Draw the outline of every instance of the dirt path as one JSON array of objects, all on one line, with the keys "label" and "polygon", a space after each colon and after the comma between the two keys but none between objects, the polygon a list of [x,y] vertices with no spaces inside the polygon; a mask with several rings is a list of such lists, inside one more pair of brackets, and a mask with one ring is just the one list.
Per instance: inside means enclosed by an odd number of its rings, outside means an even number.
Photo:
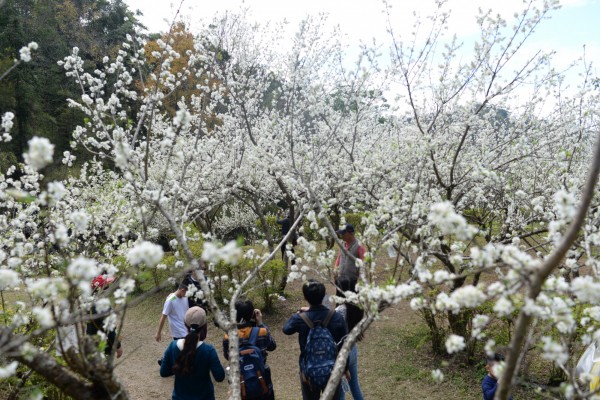
[{"label": "dirt path", "polygon": [[[405,303],[384,312],[380,319],[373,324],[364,341],[359,344],[359,375],[362,388],[366,399],[479,399],[481,395],[477,376],[473,378],[472,371],[458,371],[439,386],[434,385],[429,377],[431,369],[437,367],[436,361],[429,355],[427,332],[418,316]],[[174,378],[160,378],[157,358],[161,356],[168,342],[156,343],[154,337],[166,293],[149,299],[128,311],[123,332],[125,355],[118,365],[117,372],[125,384],[132,398],[137,400],[156,399],[170,399]],[[277,400],[301,400],[297,361],[299,352],[296,335],[287,337],[280,330],[287,319],[302,302],[298,294],[300,289],[292,287],[290,298],[277,304],[277,313],[265,316],[265,320],[277,342],[277,349],[269,355]],[[209,322],[207,342],[215,345],[225,367],[226,363],[222,356],[222,332]],[[215,384],[216,399],[227,399],[228,385],[224,382]],[[348,393],[348,400],[353,397]]]}]

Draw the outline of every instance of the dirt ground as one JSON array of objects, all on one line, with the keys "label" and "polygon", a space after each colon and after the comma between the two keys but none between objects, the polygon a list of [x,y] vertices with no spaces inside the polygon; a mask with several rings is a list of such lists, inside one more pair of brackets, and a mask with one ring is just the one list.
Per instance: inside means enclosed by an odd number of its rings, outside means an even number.
[{"label": "dirt ground", "polygon": [[[404,303],[385,311],[369,330],[366,337],[359,345],[359,377],[361,386],[366,399],[481,399],[480,382],[483,374],[480,367],[447,367],[444,371],[447,381],[437,386],[430,378],[431,369],[440,367],[441,361],[430,356],[426,329],[420,318]],[[166,292],[149,299],[128,311],[122,337],[125,353],[123,358],[118,360],[117,373],[124,383],[133,399],[170,399],[174,378],[160,378],[157,361],[168,344],[167,340],[157,344],[154,337]],[[299,349],[296,335],[286,337],[280,329],[293,311],[303,304],[299,284],[288,287],[289,293],[287,300],[278,302],[275,314],[265,315],[265,321],[277,342],[277,349],[269,355],[276,397],[282,400],[296,400],[301,399],[297,364]],[[221,361],[225,367],[226,362],[222,355],[222,332],[209,322],[207,341],[215,346],[221,357]],[[215,383],[216,399],[226,399],[228,387],[226,382]],[[170,338],[165,330],[163,337]],[[353,398],[348,392],[347,399]],[[328,288],[329,292],[333,293],[333,288]]]}]

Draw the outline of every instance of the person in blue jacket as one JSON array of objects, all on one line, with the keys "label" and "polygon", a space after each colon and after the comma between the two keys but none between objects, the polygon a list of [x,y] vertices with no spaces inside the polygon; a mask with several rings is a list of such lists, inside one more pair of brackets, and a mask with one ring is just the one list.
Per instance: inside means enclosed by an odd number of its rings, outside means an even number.
[{"label": "person in blue jacket", "polygon": [[[311,321],[325,320],[331,309],[322,304],[326,291],[324,284],[310,278],[302,287],[303,294],[310,307],[304,307],[299,309],[297,313],[293,314],[283,327],[283,333],[287,335],[298,333],[298,339],[300,347],[300,361],[304,357],[308,334],[310,330],[309,326],[305,323],[300,314],[305,313]],[[343,316],[338,313],[334,313],[327,327],[331,333],[335,342],[338,344],[347,333],[347,327]],[[303,400],[319,400],[321,389],[313,388],[300,377]],[[339,394],[340,388],[339,385],[332,399],[339,399]]]},{"label": "person in blue jacket", "polygon": [[216,349],[210,344],[204,342],[207,334],[207,320],[205,311],[201,307],[196,306],[189,309],[185,315],[185,323],[189,332],[185,338],[172,341],[165,351],[160,368],[160,376],[165,377],[175,375],[174,388],[172,394],[172,400],[215,400],[214,387],[210,377],[210,372],[217,382],[223,381],[225,377],[225,372],[218,357]]},{"label": "person in blue jacket", "polygon": [[[504,361],[504,355],[496,353],[492,356],[488,356],[486,360],[486,371],[489,373],[482,379],[482,386],[483,396],[484,400],[493,400],[497,389],[498,383],[498,378],[494,375],[494,371],[493,371],[495,364],[499,363]],[[509,398],[512,400],[512,397]]]}]

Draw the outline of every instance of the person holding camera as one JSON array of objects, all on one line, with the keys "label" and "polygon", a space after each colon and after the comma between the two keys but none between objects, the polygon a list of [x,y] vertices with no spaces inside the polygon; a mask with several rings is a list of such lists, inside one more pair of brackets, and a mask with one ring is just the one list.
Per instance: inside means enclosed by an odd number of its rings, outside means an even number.
[{"label": "person holding camera", "polygon": [[[269,389],[263,400],[274,400],[274,395],[270,369],[267,360],[268,352],[276,350],[276,342],[263,320],[261,310],[255,309],[251,300],[238,300],[235,304],[238,332],[239,348],[247,346],[249,342],[254,329],[256,332],[256,341],[253,345],[260,349],[264,363],[264,368],[265,374],[264,379]],[[229,337],[225,333],[223,341],[223,352],[225,359],[229,360]]]}]

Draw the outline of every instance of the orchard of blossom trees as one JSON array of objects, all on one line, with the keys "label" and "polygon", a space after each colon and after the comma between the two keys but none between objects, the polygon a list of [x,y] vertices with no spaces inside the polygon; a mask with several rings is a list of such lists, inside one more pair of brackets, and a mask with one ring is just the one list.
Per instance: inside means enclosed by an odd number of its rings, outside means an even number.
[{"label": "orchard of blossom trees", "polygon": [[[90,319],[88,311],[93,303],[109,328],[121,329],[127,308],[173,283],[167,280],[142,294],[137,286],[139,275],[165,270],[178,279],[192,269],[216,324],[231,337],[231,399],[240,398],[234,302],[250,288],[266,284],[257,277],[282,246],[268,221],[280,201],[289,207],[300,236],[287,281],[314,276],[333,283],[331,270],[338,248],[344,248],[334,232],[349,214],[361,216],[359,238],[368,250],[361,267],[357,293],[347,293],[347,299],[366,311],[343,345],[323,399],[331,399],[343,373],[348,353],[358,338],[387,308],[404,301],[424,319],[431,336],[431,352],[473,359],[482,350],[493,353],[499,345],[491,338],[501,321],[512,321],[506,361],[501,367],[497,399],[507,399],[515,386],[521,384],[520,367],[531,348],[561,371],[563,384],[544,393],[551,398],[590,399],[589,376],[575,374],[575,363],[587,345],[600,341],[600,291],[598,247],[600,243],[600,198],[596,186],[600,164],[597,138],[600,102],[592,66],[582,61],[572,67],[580,72],[578,83],[567,85],[562,73],[553,68],[552,53],[524,51],[531,34],[558,7],[553,2],[530,0],[509,21],[484,10],[476,17],[481,33],[473,44],[460,43],[448,30],[448,5],[440,2],[430,18],[416,21],[413,36],[402,37],[389,25],[389,43],[379,47],[361,47],[354,63],[347,62],[347,49],[320,16],[306,19],[284,46],[273,46],[285,33],[283,26],[259,26],[235,14],[220,18],[193,37],[193,47],[181,50],[177,45],[182,33],[175,30],[150,46],[143,30],[131,31],[116,54],[104,57],[100,65],[87,65],[76,47],[58,63],[81,94],[68,103],[85,116],[72,134],[73,145],[95,156],[65,180],[44,180],[44,167],[59,157],[66,166],[74,162],[72,153],[55,154],[52,142],[38,136],[30,140],[24,163],[9,168],[0,179],[0,292],[3,296],[0,332],[0,378],[9,378],[21,367],[34,371],[75,399],[129,398],[114,371],[112,356],[107,359],[92,340],[79,332],[77,351],[65,351],[61,361],[51,350],[62,346],[62,328]],[[257,245],[242,247],[219,236],[236,222],[258,238]],[[100,299],[92,294],[89,282],[101,272],[117,278]],[[171,232],[170,246],[176,260],[171,267],[163,263],[164,249],[155,242],[162,232]],[[242,262],[251,267],[235,278],[219,276],[219,264],[235,267]],[[9,110],[2,114],[2,141],[10,141],[14,115]],[[35,58],[36,43],[24,44],[14,68]],[[216,298],[215,289],[225,279],[233,283],[225,298]],[[433,380],[444,380],[444,365],[431,372]],[[203,242],[202,257],[194,255],[192,243]],[[202,225],[201,234],[189,227]]]}]

